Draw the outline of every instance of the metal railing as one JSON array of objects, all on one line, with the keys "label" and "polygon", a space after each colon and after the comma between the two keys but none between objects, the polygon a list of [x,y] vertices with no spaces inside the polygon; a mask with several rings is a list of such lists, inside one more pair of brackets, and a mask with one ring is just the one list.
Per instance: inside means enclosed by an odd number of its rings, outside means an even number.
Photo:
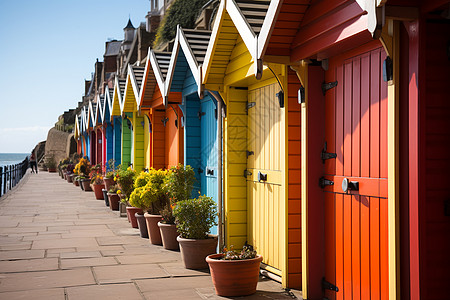
[{"label": "metal railing", "polygon": [[27,170],[28,166],[28,158],[25,158],[22,162],[17,164],[5,166],[0,166],[0,197],[7,193],[11,189],[18,184],[25,174]]}]

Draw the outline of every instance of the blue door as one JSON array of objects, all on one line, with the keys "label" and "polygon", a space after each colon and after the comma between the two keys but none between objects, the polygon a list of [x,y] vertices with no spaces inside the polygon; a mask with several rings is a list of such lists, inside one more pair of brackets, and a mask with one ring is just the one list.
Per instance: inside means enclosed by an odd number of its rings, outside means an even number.
[{"label": "blue door", "polygon": [[[217,129],[216,106],[215,102],[208,96],[205,96],[200,105],[201,117],[201,124],[200,128],[201,134],[201,169],[204,171],[200,173],[201,190],[201,194],[211,197],[217,202],[217,193],[218,189],[217,174]],[[217,234],[218,229],[216,225],[211,231],[212,234]]]}]

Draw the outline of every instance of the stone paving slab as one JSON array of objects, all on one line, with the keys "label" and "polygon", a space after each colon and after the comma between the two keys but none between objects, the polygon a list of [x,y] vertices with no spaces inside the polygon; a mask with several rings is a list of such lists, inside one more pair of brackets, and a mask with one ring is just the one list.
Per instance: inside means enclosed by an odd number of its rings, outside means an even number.
[{"label": "stone paving slab", "polygon": [[81,269],[34,272],[20,273],[0,274],[0,292],[13,291],[17,291],[27,289],[31,290],[35,289],[52,288],[75,286],[94,284],[96,283],[90,268],[79,268]]},{"label": "stone paving slab", "polygon": [[[130,283],[125,284],[110,284],[106,285],[84,286],[67,288],[67,294],[69,300],[76,300],[97,299],[120,300],[143,300],[141,295],[136,288],[134,284]],[[154,299],[160,299],[158,298],[151,298]]]},{"label": "stone paving slab", "polygon": [[64,288],[59,288],[57,289],[49,289],[33,290],[29,290],[12,292],[8,292],[0,293],[0,299],[15,300],[27,300],[31,299],[36,300],[65,300],[65,295]]},{"label": "stone paving slab", "polygon": [[169,277],[169,274],[162,268],[156,264],[140,264],[138,265],[126,265],[108,266],[94,267],[93,271],[97,280],[100,284],[111,283],[118,283],[131,282],[132,280],[148,278],[162,278]]},{"label": "stone paving slab", "polygon": [[59,263],[57,258],[44,258],[40,259],[20,260],[0,261],[0,267],[1,273],[18,272],[42,271],[55,270],[59,269]]},{"label": "stone paving slab", "polygon": [[[148,239],[140,238],[138,229],[132,229],[126,218],[122,218],[104,205],[104,201],[96,200],[93,193],[84,192],[79,188],[62,180],[55,174],[43,172],[37,174],[27,174],[16,189],[0,199],[0,299],[48,299],[52,300],[95,299],[164,299],[226,299],[215,295],[214,289],[208,270],[198,271],[185,269],[182,263],[179,251],[168,251],[159,246],[151,245]],[[292,299],[276,282],[261,278],[257,294],[239,299]],[[297,292],[296,297],[302,298]]]},{"label": "stone paving slab", "polygon": [[67,259],[61,259],[61,269],[72,269],[78,267],[104,266],[109,265],[116,265],[118,264],[117,260],[113,257],[96,257],[94,258],[89,258]]}]

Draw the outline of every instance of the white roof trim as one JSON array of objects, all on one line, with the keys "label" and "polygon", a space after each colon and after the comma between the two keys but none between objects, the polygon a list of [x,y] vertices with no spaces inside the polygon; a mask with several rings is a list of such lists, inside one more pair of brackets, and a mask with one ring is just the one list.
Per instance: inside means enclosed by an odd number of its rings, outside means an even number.
[{"label": "white roof trim", "polygon": [[103,112],[105,104],[105,98],[103,94],[103,98],[104,102],[102,106],[101,101],[101,95],[97,95],[97,107],[96,112],[97,118],[98,120],[98,116],[100,113],[100,120],[102,124],[104,121],[104,112]]},{"label": "white roof trim", "polygon": [[257,53],[257,45],[256,41],[257,37],[236,3],[234,0],[226,0],[226,9],[233,22],[235,26],[242,38],[248,50],[255,60],[258,58],[253,56]]},{"label": "white roof trim", "polygon": [[149,62],[151,52],[151,48],[149,46],[144,72],[143,79],[139,93],[139,99],[136,99],[137,102],[138,100],[138,109],[140,109],[140,105],[142,102],[143,92],[146,87],[146,83],[150,66],[150,60]]},{"label": "white roof trim", "polygon": [[164,93],[164,97],[168,96],[171,86],[177,60],[180,46],[179,41],[180,29],[179,31],[180,26],[178,24],[177,26],[177,30],[173,48],[172,51],[169,66],[166,77],[166,81]]},{"label": "white roof trim", "polygon": [[165,83],[162,74],[160,70],[159,65],[154,52],[151,48],[149,52],[150,59],[150,62],[158,85],[164,100],[164,104],[166,105],[166,98],[164,94],[165,88]]},{"label": "white roof trim", "polygon": [[277,19],[282,6],[283,0],[271,0],[269,7],[262,26],[257,39],[257,59],[261,59],[265,53],[268,45],[269,39],[272,33]]},{"label": "white roof trim", "polygon": [[191,48],[183,31],[181,27],[179,27],[180,37],[179,42],[191,70],[192,74],[193,74],[197,84],[198,85],[202,84],[200,83],[202,82],[198,82],[198,76],[196,76],[198,71],[199,65]]}]

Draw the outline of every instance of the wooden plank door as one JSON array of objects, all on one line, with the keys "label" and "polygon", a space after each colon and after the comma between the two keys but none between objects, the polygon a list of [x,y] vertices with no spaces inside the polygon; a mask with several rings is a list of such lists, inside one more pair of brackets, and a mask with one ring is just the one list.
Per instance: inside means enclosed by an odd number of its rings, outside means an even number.
[{"label": "wooden plank door", "polygon": [[[204,172],[200,173],[201,187],[201,194],[214,198],[212,199],[217,202],[217,164],[218,166],[217,157],[217,122],[215,110],[216,106],[213,100],[209,97],[205,97],[205,101],[201,101],[201,124],[200,128],[201,134],[201,168]],[[211,234],[217,234],[219,229],[215,225],[211,230]]]},{"label": "wooden plank door", "polygon": [[[325,76],[327,82],[337,81],[338,85],[326,92],[326,118],[325,135],[328,153],[336,153],[337,157],[325,161],[325,179],[333,181],[335,185],[328,185],[324,188],[325,194],[325,226],[326,280],[339,288],[338,292],[327,290],[325,295],[330,299],[388,299],[388,216],[387,181],[388,173],[387,150],[387,83],[383,81],[382,67],[386,54],[378,43],[374,47],[357,50],[330,60],[330,66]],[[359,190],[344,192],[342,185],[344,178],[359,183]]]},{"label": "wooden plank door", "polygon": [[[271,271],[280,276],[283,265],[283,236],[285,228],[284,201],[282,194],[282,161],[284,148],[281,140],[282,132],[281,119],[282,113],[276,95],[279,89],[276,83],[249,91],[248,104],[247,156],[247,190],[249,226],[248,234],[249,243],[256,247],[257,252],[263,256],[263,263],[273,268]],[[267,176],[266,180],[257,177],[259,173]]]}]

